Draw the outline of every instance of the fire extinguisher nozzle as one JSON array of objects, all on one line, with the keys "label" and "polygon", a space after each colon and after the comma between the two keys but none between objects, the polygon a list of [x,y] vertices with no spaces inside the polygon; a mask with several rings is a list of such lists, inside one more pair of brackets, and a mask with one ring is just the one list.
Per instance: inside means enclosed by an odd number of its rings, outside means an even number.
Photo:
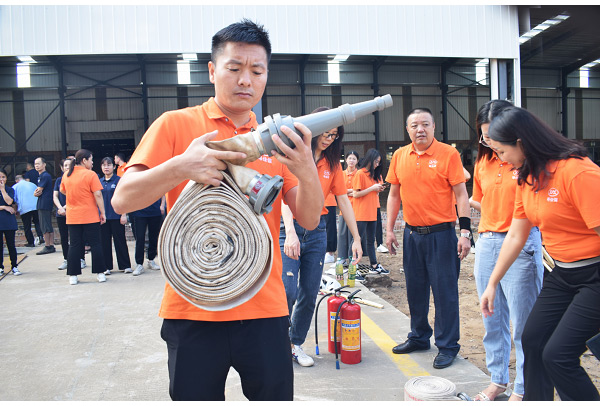
[{"label": "fire extinguisher nozzle", "polygon": [[316,355],[320,355],[319,352],[319,348],[317,344],[316,349]]},{"label": "fire extinguisher nozzle", "polygon": [[336,369],[340,370],[338,369],[340,369],[339,360],[336,360]]}]

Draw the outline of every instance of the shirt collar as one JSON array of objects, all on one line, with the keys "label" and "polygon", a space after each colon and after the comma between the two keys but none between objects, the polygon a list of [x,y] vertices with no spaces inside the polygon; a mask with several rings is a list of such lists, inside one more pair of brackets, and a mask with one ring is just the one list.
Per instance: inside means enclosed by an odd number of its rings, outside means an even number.
[{"label": "shirt collar", "polygon": [[[213,96],[204,104],[204,108],[207,114],[210,119],[217,119],[228,118],[220,109],[215,101]],[[249,116],[250,120],[244,125],[238,128],[255,128],[259,125],[256,120],[256,116],[254,112],[250,110]]]},{"label": "shirt collar", "polygon": [[[429,155],[433,155],[437,148],[439,143],[434,137],[433,141],[427,150],[426,150],[421,154],[420,155],[425,155],[425,154]],[[412,149],[411,153],[415,153],[415,154],[419,155],[419,153],[416,149],[414,144],[416,143],[412,142]]]}]

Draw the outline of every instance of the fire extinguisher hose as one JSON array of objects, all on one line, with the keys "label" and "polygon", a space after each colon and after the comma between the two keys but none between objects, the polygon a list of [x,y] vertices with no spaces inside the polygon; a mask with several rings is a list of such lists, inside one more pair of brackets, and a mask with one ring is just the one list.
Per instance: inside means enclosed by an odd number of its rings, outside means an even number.
[{"label": "fire extinguisher hose", "polygon": [[432,401],[453,400],[457,400],[456,385],[450,381],[444,378],[433,376],[420,376],[409,379],[404,386],[404,401]]},{"label": "fire extinguisher hose", "polygon": [[226,172],[222,172],[225,178],[218,187],[204,185],[191,181],[187,184],[165,219],[159,238],[159,250],[162,274],[177,293],[191,303],[202,309],[214,311],[222,311],[238,306],[253,297],[262,287],[268,278],[271,270],[273,258],[273,241],[266,221],[262,215],[256,215],[250,206],[247,198],[241,191],[234,181]]}]

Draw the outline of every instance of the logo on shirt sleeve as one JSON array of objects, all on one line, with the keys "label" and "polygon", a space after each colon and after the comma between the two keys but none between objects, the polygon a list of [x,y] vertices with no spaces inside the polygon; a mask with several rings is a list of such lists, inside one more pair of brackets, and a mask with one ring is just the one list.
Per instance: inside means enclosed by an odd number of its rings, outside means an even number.
[{"label": "logo on shirt sleeve", "polygon": [[547,202],[558,202],[558,200],[559,190],[555,188],[550,188],[548,192]]},{"label": "logo on shirt sleeve", "polygon": [[437,166],[438,161],[434,159],[430,159],[432,160],[429,160],[428,166],[431,168],[436,168]]}]

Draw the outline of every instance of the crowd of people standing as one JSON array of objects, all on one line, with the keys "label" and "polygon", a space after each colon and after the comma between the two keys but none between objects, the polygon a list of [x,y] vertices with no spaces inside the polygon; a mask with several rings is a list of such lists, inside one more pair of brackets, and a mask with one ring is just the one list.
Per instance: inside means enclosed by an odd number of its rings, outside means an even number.
[{"label": "crowd of people standing", "polygon": [[[113,270],[112,246],[114,246],[119,270],[137,276],[144,272],[144,250],[148,251],[148,269],[161,270],[155,261],[159,231],[165,214],[164,198],[147,208],[128,214],[117,214],[112,207],[111,200],[120,178],[116,173],[115,160],[121,163],[119,169],[123,171],[126,164],[124,153],[117,153],[114,158],[104,157],[101,162],[101,175],[93,171],[93,154],[90,150],[83,149],[60,161],[61,175],[52,184],[52,177],[46,170],[46,160],[41,157],[36,159],[34,165],[28,164],[28,171],[15,177],[16,184],[12,187],[6,186],[7,176],[6,171],[0,171],[0,241],[6,242],[11,263],[11,272],[15,275],[23,274],[18,270],[15,237],[18,226],[16,214],[21,215],[27,248],[40,244],[45,246],[36,255],[44,255],[57,252],[54,246],[54,230],[52,224],[52,211],[55,206],[56,223],[59,231],[63,260],[57,269],[66,270],[71,286],[78,283],[78,276],[87,265],[85,259],[86,252],[91,251],[92,261],[92,272],[99,282],[104,282]],[[132,269],[124,228],[130,218],[132,225],[132,232],[136,241],[136,269]],[[32,220],[38,236],[35,240],[31,229]],[[142,218],[135,227],[134,217]],[[150,231],[146,240],[146,227]],[[2,267],[0,275],[5,273]]]}]

